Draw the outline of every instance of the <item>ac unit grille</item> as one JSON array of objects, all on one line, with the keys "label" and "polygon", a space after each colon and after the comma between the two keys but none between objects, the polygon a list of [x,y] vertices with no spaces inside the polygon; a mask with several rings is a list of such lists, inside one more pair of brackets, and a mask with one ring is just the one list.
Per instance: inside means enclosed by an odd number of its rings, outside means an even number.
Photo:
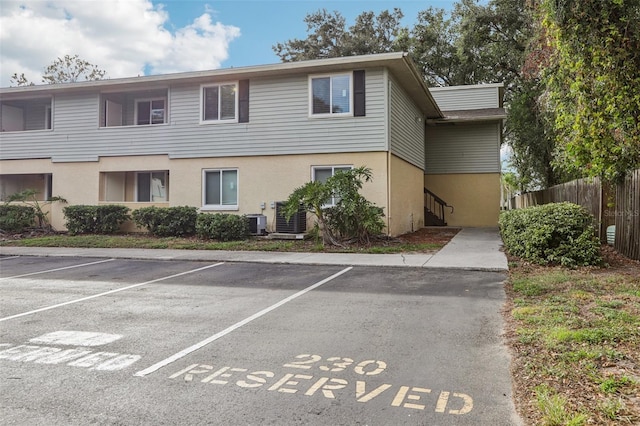
[{"label": "ac unit grille", "polygon": [[293,233],[297,234],[306,232],[306,211],[302,208],[294,215],[293,215],[288,222],[282,213],[284,202],[276,202],[276,232],[281,233]]},{"label": "ac unit grille", "polygon": [[249,225],[250,234],[257,235],[261,235],[265,234],[266,230],[266,216],[259,214],[249,214],[251,215],[246,215]]}]

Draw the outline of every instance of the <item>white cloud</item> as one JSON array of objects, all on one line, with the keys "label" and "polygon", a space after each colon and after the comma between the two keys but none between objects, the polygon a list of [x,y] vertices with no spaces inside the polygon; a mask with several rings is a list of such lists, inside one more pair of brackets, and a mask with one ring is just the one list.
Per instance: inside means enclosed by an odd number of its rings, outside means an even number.
[{"label": "white cloud", "polygon": [[159,5],[154,5],[148,0],[117,0],[105,1],[57,0],[53,1],[31,0],[2,0],[0,11],[0,86],[9,86],[9,78],[14,72],[23,73],[32,81],[39,83],[43,69],[58,57],[75,54],[106,71],[111,78],[141,75],[148,69],[154,74],[219,68],[228,57],[229,42],[240,36],[239,28],[212,21],[212,11],[208,10],[187,26],[169,31],[170,15]]}]

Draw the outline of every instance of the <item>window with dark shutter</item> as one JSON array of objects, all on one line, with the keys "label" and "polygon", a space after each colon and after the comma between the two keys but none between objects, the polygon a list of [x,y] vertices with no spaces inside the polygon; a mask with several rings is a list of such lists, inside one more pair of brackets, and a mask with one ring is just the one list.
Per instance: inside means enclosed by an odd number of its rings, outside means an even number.
[{"label": "window with dark shutter", "polygon": [[238,122],[238,83],[228,83],[226,84],[207,85],[201,87],[201,123]]}]

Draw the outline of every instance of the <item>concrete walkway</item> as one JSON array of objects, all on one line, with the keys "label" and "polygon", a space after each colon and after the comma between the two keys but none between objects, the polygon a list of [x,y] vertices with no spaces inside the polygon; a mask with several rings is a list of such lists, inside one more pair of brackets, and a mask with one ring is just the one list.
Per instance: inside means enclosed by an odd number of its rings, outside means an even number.
[{"label": "concrete walkway", "polygon": [[502,241],[497,228],[463,228],[447,245],[435,254],[366,254],[344,253],[307,253],[285,252],[245,251],[149,249],[95,248],[16,247],[0,247],[0,256],[48,256],[118,258],[167,260],[191,260],[235,262],[341,265],[380,266],[459,269],[489,271],[507,271],[508,267],[506,256],[501,250]]}]

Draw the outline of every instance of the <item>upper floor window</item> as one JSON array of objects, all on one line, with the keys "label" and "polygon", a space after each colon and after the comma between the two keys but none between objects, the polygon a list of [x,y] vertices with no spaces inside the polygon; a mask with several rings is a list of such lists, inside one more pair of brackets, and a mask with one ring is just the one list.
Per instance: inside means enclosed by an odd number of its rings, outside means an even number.
[{"label": "upper floor window", "polygon": [[352,81],[351,74],[335,74],[337,75],[315,76],[310,77],[310,114],[314,116],[323,115],[334,115],[338,114],[345,115],[352,115]]},{"label": "upper floor window", "polygon": [[52,111],[53,103],[52,98],[49,97],[45,98],[40,98],[16,100],[3,100],[0,104],[0,121],[2,124],[1,132],[7,132],[41,130],[51,130],[53,126],[53,115]]},{"label": "upper floor window", "polygon": [[156,89],[101,93],[100,98],[99,123],[99,127],[113,127],[147,125],[156,125],[169,123],[169,101],[170,95],[168,87]]},{"label": "upper floor window", "polygon": [[201,122],[238,122],[238,83],[227,83],[229,84],[210,85],[202,86],[201,91]]},{"label": "upper floor window", "polygon": [[166,99],[162,98],[157,99],[152,99],[136,100],[136,107],[135,111],[136,115],[135,121],[136,125],[164,124],[166,121]]}]

